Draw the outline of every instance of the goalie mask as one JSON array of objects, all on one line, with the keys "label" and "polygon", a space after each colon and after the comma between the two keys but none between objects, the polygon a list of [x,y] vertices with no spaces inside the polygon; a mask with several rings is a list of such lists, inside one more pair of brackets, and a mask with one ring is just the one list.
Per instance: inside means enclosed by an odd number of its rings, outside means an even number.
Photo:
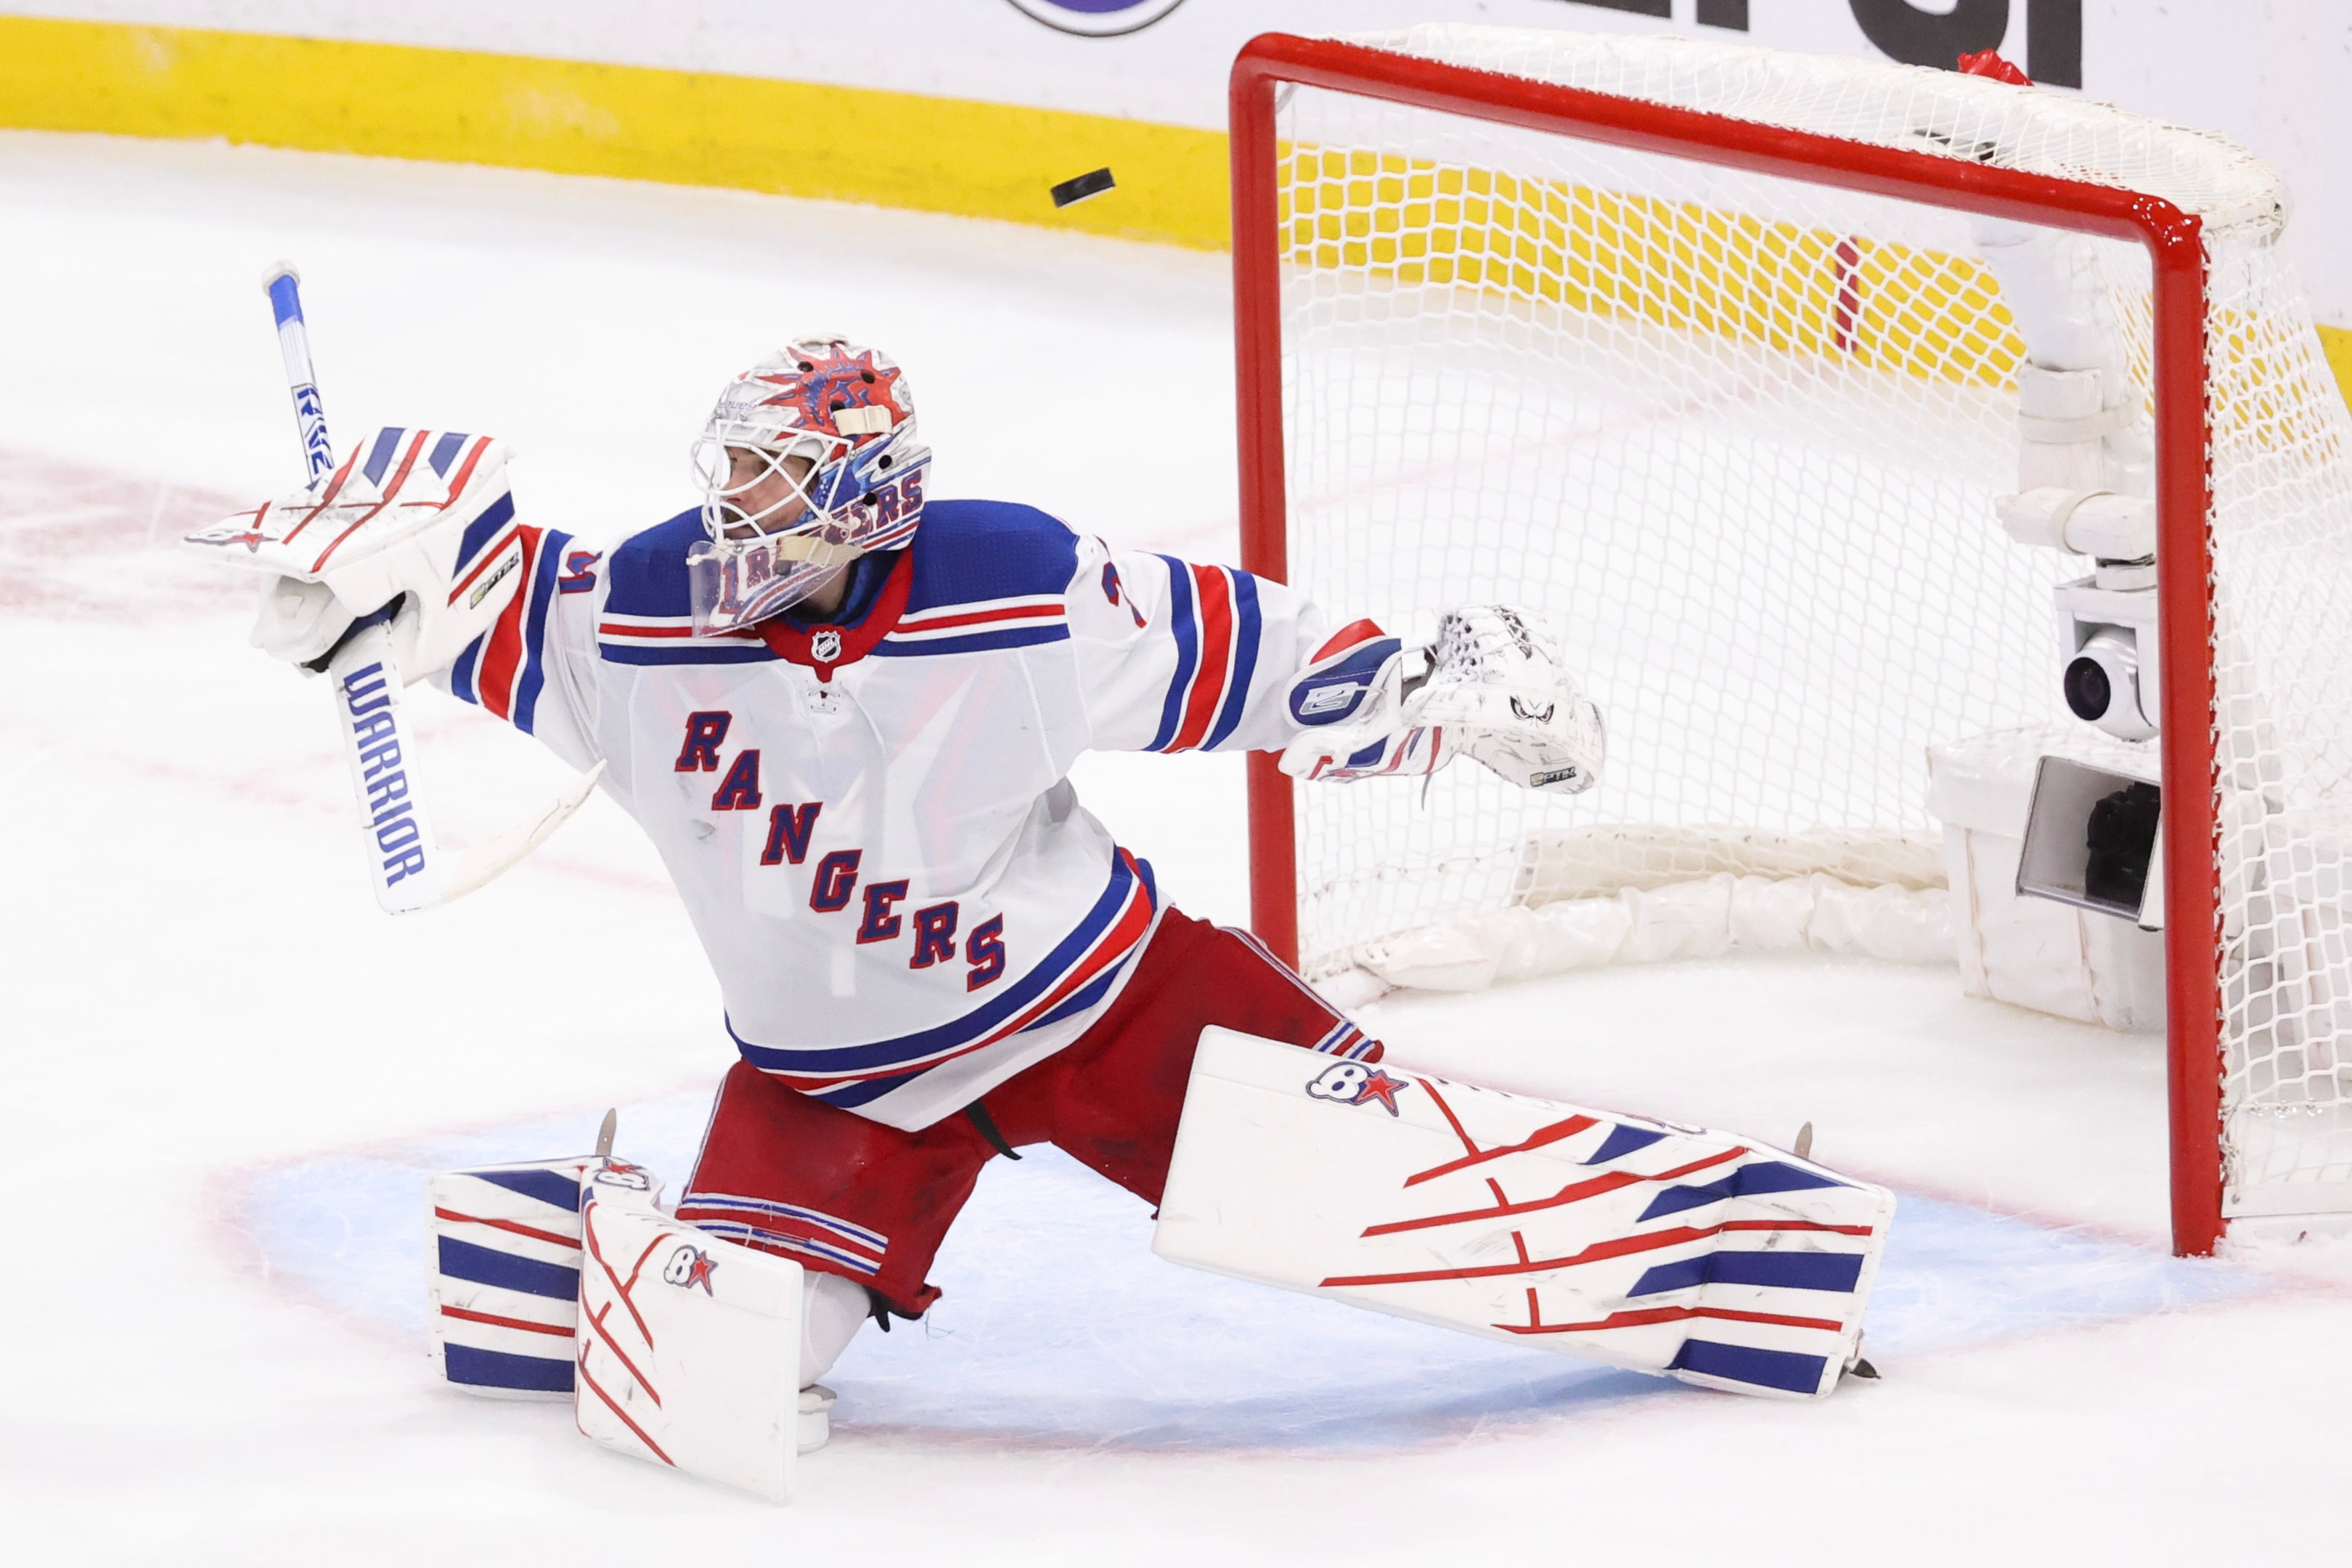
[{"label": "goalie mask", "polygon": [[708,540],[688,552],[695,634],[710,637],[741,629],[777,615],[833,580],[866,552],[902,547],[914,533],[923,504],[922,483],[930,453],[918,443],[911,398],[903,374],[887,356],[826,334],[798,340],[737,377],[723,392],[694,449]]}]

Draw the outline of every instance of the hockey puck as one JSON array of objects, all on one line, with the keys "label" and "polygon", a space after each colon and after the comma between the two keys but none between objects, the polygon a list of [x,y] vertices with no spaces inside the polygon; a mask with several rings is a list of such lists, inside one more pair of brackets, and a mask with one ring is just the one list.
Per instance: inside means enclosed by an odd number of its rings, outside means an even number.
[{"label": "hockey puck", "polygon": [[1106,166],[1051,186],[1050,194],[1056,208],[1063,208],[1113,189],[1115,184],[1111,170]]}]

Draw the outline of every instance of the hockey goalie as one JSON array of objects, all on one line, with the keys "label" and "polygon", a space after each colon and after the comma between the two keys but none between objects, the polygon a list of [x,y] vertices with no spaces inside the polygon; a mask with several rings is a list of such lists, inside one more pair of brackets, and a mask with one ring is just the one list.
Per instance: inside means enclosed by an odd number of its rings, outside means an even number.
[{"label": "hockey goalie", "polygon": [[[1893,1201],[1885,1193],[1751,1141],[1447,1082],[1404,1068],[1249,935],[1194,920],[1162,902],[1150,870],[1079,805],[1066,773],[1086,750],[1272,752],[1312,787],[1393,788],[1466,757],[1528,790],[1584,791],[1604,764],[1603,726],[1537,615],[1505,605],[1464,605],[1417,647],[1362,618],[1338,623],[1281,584],[1228,567],[1111,548],[1020,503],[931,498],[907,375],[881,352],[824,335],[799,340],[727,385],[697,445],[703,502],[603,551],[517,513],[493,443],[424,431],[383,431],[289,505],[339,541],[402,527],[364,574],[283,569],[268,590],[255,640],[290,664],[322,666],[354,625],[387,613],[409,679],[428,676],[589,770],[643,827],[673,876],[720,983],[735,1062],[674,1210],[591,1199],[579,1323],[582,1373],[677,1387],[730,1376],[712,1361],[661,1366],[646,1321],[641,1364],[590,1342],[637,1279],[667,1279],[676,1313],[725,1308],[729,1279],[762,1279],[759,1299],[794,1324],[800,1350],[775,1400],[814,1387],[865,1320],[920,1317],[940,1296],[928,1270],[985,1163],[1048,1142],[1161,1211],[1159,1250],[1185,1263],[1725,1389],[1798,1397],[1827,1394],[1855,1360],[1863,1304]],[[537,1219],[470,1217],[510,1238],[518,1226],[579,1266],[581,1167],[557,1182],[485,1173],[471,1201],[538,1204]],[[424,486],[428,521],[393,522],[408,486]],[[788,1303],[753,1261],[804,1270]],[[597,1386],[614,1411],[683,1408]],[[496,1356],[470,1358],[477,1384],[509,1376]]]}]

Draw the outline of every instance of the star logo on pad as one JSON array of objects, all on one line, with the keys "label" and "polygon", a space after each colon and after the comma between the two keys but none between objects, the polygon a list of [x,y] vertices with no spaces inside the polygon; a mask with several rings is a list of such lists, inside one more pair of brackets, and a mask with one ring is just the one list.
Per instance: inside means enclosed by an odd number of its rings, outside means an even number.
[{"label": "star logo on pad", "polygon": [[706,1251],[689,1245],[679,1247],[670,1257],[663,1268],[663,1278],[667,1282],[689,1289],[698,1285],[709,1295],[714,1295],[710,1279],[717,1262]]},{"label": "star logo on pad", "polygon": [[1400,1115],[1395,1095],[1411,1086],[1406,1080],[1392,1078],[1374,1067],[1359,1062],[1344,1062],[1331,1066],[1307,1085],[1307,1093],[1312,1097],[1351,1107],[1376,1101],[1392,1116]]},{"label": "star logo on pad", "polygon": [[1401,1080],[1393,1079],[1375,1068],[1370,1073],[1359,1089],[1354,1103],[1359,1105],[1376,1100],[1393,1116],[1400,1115],[1395,1099],[1396,1091],[1407,1086]]}]

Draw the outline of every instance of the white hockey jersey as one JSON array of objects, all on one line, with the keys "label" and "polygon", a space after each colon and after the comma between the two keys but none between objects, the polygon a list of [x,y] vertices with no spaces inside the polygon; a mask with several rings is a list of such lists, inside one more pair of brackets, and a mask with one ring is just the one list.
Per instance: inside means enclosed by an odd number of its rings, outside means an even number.
[{"label": "white hockey jersey", "polygon": [[[934,500],[865,615],[836,627],[767,623],[757,635],[697,639],[690,631],[685,552],[703,533],[691,510],[628,539],[607,555],[526,527],[525,589],[446,676],[450,689],[536,735],[575,767],[607,763],[604,783],[649,834],[677,885],[721,984],[730,1031],[748,1061],[802,1091],[895,1127],[920,1128],[1077,1038],[1118,995],[1159,916],[1151,873],[1078,804],[1066,773],[1085,750],[1279,749],[1306,723],[1341,718],[1378,662],[1398,645],[1365,622],[1324,643],[1319,614],[1280,584],[1234,569],[1109,549],[1034,508],[983,500]],[[461,563],[505,546],[487,534],[459,551]],[[1311,664],[1319,688],[1293,689]]]}]

